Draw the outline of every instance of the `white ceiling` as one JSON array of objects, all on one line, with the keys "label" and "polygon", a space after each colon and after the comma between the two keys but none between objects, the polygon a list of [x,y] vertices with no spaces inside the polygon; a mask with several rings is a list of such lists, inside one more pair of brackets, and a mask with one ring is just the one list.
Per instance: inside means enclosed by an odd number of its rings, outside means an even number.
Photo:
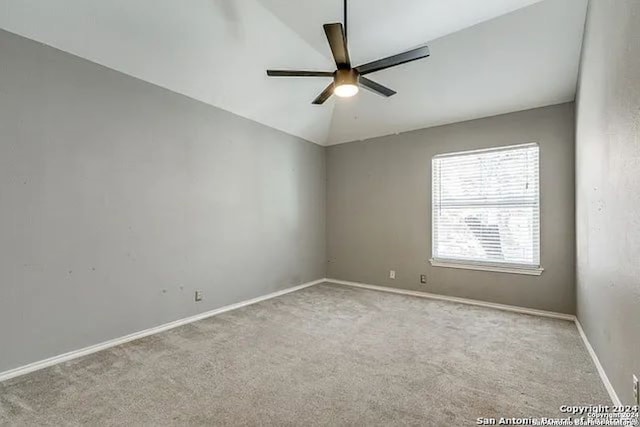
[{"label": "white ceiling", "polygon": [[321,144],[333,144],[574,100],[587,0],[404,0],[398,3],[387,0],[350,0],[349,39],[352,60],[356,65],[429,43],[432,57],[367,76],[398,91],[394,98],[384,99],[364,90],[352,99],[332,99],[322,106],[312,106],[310,102],[329,83],[329,79],[266,78],[265,68],[283,68],[333,70],[333,65],[321,24],[342,20],[342,0],[191,0],[187,2],[165,0],[0,0],[0,27],[278,129]]}]

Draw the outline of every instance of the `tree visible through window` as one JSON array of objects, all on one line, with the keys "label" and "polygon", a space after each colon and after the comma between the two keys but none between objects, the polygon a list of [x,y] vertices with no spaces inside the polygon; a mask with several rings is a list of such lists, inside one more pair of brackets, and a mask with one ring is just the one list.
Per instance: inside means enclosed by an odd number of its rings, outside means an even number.
[{"label": "tree visible through window", "polygon": [[514,146],[439,155],[432,158],[433,260],[526,268],[538,268],[540,264],[539,177],[539,148],[537,144],[526,144]]}]

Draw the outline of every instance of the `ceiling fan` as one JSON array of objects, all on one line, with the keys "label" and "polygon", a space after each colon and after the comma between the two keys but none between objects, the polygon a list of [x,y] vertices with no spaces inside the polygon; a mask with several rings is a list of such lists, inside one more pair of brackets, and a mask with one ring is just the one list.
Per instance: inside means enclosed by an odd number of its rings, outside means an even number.
[{"label": "ceiling fan", "polygon": [[321,105],[333,94],[339,97],[350,97],[357,94],[361,86],[381,96],[388,97],[395,95],[395,91],[369,79],[363,76],[371,73],[427,57],[430,55],[428,46],[424,46],[395,55],[354,67],[351,66],[347,42],[347,0],[344,0],[344,28],[342,23],[331,23],[323,25],[337,68],[336,71],[309,71],[287,70],[267,70],[267,75],[274,77],[332,77],[334,81],[321,92],[311,104]]}]

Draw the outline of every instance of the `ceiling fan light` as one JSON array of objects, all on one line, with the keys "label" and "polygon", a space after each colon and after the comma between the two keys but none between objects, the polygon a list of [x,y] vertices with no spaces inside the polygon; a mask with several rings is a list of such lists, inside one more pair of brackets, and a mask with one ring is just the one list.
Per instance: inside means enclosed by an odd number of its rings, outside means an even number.
[{"label": "ceiling fan light", "polygon": [[347,97],[351,97],[357,94],[359,90],[359,87],[355,84],[343,84],[335,87],[334,92],[336,96],[345,98]]},{"label": "ceiling fan light", "polygon": [[339,69],[335,72],[334,79],[334,94],[339,97],[351,97],[357,94],[359,90],[358,83],[359,79],[359,75],[357,71],[353,69]]}]

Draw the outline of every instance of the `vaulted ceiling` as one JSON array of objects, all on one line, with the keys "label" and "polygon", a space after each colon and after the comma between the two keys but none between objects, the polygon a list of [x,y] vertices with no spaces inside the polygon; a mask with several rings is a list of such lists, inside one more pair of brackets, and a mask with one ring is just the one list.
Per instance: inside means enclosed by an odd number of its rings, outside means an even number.
[{"label": "vaulted ceiling", "polygon": [[323,145],[346,142],[574,100],[587,0],[402,0],[349,0],[349,43],[353,63],[360,64],[429,43],[432,57],[367,76],[399,92],[388,100],[363,90],[355,98],[332,99],[322,106],[311,105],[311,101],[330,82],[325,78],[267,78],[265,68],[329,70],[335,69],[321,24],[342,21],[342,0],[191,0],[187,2],[165,0],[0,0],[0,27],[272,127]]}]

